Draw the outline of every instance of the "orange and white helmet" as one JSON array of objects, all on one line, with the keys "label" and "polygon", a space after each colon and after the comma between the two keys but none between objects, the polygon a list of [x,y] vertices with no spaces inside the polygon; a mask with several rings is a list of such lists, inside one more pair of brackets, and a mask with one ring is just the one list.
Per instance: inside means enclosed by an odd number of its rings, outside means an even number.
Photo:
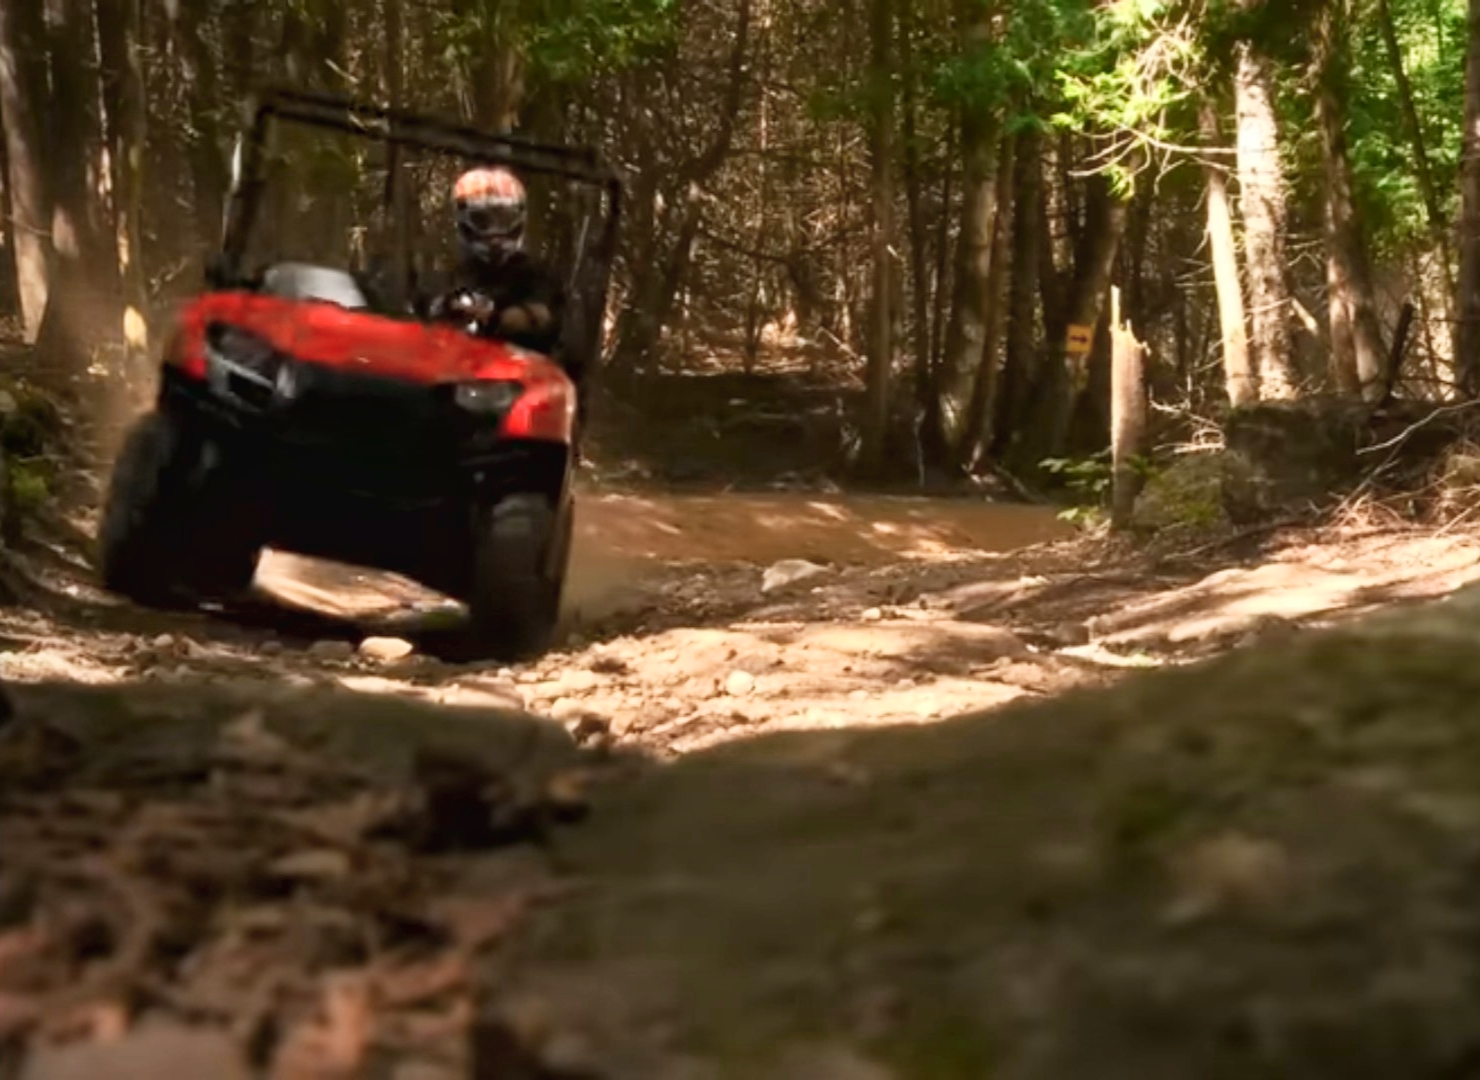
[{"label": "orange and white helmet", "polygon": [[478,167],[463,173],[456,182],[453,193],[459,238],[465,246],[479,256],[486,257],[498,248],[517,249],[522,242],[526,224],[527,205],[525,186],[509,169],[501,167]]}]

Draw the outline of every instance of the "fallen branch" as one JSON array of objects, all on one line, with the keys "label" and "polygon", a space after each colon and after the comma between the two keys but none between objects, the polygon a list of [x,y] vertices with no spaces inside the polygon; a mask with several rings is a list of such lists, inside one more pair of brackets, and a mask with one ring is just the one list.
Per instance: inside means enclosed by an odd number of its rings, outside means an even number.
[{"label": "fallen branch", "polygon": [[1391,439],[1359,450],[1358,455],[1367,455],[1400,447],[1414,435],[1439,418],[1460,413],[1480,407],[1480,401],[1470,401],[1437,408],[1427,415]]}]

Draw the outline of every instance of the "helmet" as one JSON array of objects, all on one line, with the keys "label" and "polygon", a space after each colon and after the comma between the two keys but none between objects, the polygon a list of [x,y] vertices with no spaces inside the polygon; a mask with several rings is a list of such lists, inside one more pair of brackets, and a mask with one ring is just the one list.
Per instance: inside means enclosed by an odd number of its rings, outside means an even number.
[{"label": "helmet", "polygon": [[499,249],[514,250],[522,244],[526,221],[526,194],[524,184],[508,169],[500,167],[479,167],[464,173],[456,182],[453,193],[459,238],[463,245],[475,255],[486,258]]}]

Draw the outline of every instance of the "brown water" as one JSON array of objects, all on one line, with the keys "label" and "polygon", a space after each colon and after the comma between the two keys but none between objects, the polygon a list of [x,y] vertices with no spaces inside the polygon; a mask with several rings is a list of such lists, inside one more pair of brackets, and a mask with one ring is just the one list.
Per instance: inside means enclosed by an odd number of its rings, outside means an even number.
[{"label": "brown water", "polygon": [[[804,559],[841,566],[874,566],[906,559],[932,559],[958,554],[1004,552],[1066,537],[1071,531],[1050,508],[969,500],[874,496],[819,496],[803,493],[682,495],[657,494],[584,496],[578,504],[575,542],[567,591],[567,605],[586,613],[621,605],[620,597],[656,565],[680,562],[769,564],[786,559]],[[284,602],[348,618],[377,618],[433,600],[424,590],[399,578],[275,552],[264,558],[258,584]]]}]

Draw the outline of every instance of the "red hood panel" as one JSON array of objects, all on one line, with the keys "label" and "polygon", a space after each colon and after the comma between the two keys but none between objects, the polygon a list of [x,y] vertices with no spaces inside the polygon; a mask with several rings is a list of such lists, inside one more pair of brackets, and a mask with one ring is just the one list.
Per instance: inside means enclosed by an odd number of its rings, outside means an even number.
[{"label": "red hood panel", "polygon": [[518,378],[536,368],[545,376],[558,368],[546,359],[499,342],[475,339],[455,328],[394,319],[319,303],[233,292],[210,294],[192,302],[182,314],[182,322],[204,328],[212,322],[225,322],[260,335],[280,350],[302,361],[427,384],[479,378]]}]

